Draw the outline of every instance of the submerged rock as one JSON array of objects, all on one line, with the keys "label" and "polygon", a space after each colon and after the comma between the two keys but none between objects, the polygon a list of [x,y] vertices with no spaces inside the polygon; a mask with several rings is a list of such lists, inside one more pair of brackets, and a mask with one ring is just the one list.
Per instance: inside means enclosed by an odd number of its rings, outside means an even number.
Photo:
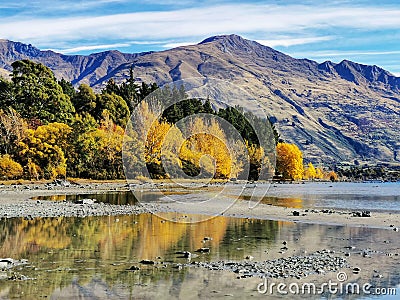
[{"label": "submerged rock", "polygon": [[174,253],[177,254],[179,254],[183,255],[179,257],[181,258],[190,258],[192,257],[192,253],[188,251],[178,251]]},{"label": "submerged rock", "polygon": [[210,253],[210,248],[208,248],[202,247],[204,248],[200,248],[195,251],[195,252],[204,253]]},{"label": "submerged rock", "polygon": [[5,259],[0,259],[0,270],[4,270],[12,268],[14,264],[14,260],[10,258],[3,258]]},{"label": "submerged rock", "polygon": [[140,261],[141,264],[149,265],[153,265],[156,263],[154,261],[145,259]]},{"label": "submerged rock", "polygon": [[0,270],[7,270],[13,268],[13,267],[27,264],[29,262],[25,259],[17,260],[15,260],[11,258],[0,258]]}]

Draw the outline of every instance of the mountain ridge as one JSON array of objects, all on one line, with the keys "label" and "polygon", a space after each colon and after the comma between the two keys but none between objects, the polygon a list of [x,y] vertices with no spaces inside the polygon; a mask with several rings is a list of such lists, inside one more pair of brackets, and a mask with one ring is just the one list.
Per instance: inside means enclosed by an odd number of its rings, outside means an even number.
[{"label": "mountain ridge", "polygon": [[276,126],[285,140],[298,144],[307,159],[315,163],[332,164],[345,161],[386,162],[398,163],[400,158],[400,137],[397,129],[400,118],[400,78],[377,66],[369,66],[347,60],[337,63],[328,61],[321,63],[306,59],[297,59],[271,48],[235,35],[212,36],[195,45],[183,46],[164,51],[129,54],[113,50],[85,55],[65,55],[50,51],[41,51],[31,45],[0,40],[0,67],[9,71],[12,60],[29,59],[46,64],[58,78],[62,77],[76,85],[86,83],[99,90],[112,77],[117,83],[126,79],[132,67],[137,81],[156,82],[160,85],[170,82],[191,77],[212,77],[227,80],[244,88],[256,96],[258,101],[276,123]]}]

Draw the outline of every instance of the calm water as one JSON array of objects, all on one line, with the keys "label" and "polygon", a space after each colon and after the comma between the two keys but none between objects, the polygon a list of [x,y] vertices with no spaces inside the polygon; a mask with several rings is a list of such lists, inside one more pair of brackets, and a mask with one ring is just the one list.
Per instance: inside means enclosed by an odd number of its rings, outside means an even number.
[{"label": "calm water", "polygon": [[[331,208],[353,210],[362,210],[381,211],[400,212],[400,182],[376,183],[350,183],[340,182],[338,183],[317,183],[295,184],[274,184],[269,187],[266,196],[262,198],[262,203],[295,208],[307,208],[312,209]],[[247,200],[249,197],[245,195],[241,197]]]},{"label": "calm water", "polygon": [[[245,299],[251,296],[265,298],[265,295],[258,295],[256,289],[258,279],[249,282],[242,279],[236,279],[235,273],[224,275],[216,271],[208,271],[192,268],[174,269],[171,263],[188,261],[174,252],[181,251],[193,251],[202,247],[210,247],[210,253],[193,258],[192,261],[242,260],[250,254],[256,260],[272,259],[292,255],[304,255],[306,249],[309,252],[329,248],[343,255],[346,246],[354,245],[359,249],[370,249],[378,251],[373,261],[384,276],[379,283],[392,288],[400,283],[400,271],[397,266],[399,261],[398,256],[388,257],[380,250],[389,244],[392,251],[399,249],[398,234],[385,230],[302,224],[287,222],[218,217],[204,222],[194,224],[172,223],[150,214],[143,214],[136,216],[69,218],[42,218],[31,220],[25,220],[20,218],[0,220],[0,257],[24,258],[29,260],[29,264],[13,271],[35,279],[24,281],[16,281],[0,280],[0,299],[16,298],[29,299],[165,299],[186,298],[186,293],[203,290],[205,300],[221,290],[238,299]],[[138,262],[143,259],[150,259],[161,263],[154,266],[143,266]],[[184,218],[194,220],[199,216],[191,215],[168,214],[168,218]],[[279,253],[283,241],[287,241],[289,249],[286,254]],[[376,281],[371,272],[365,272],[365,280]],[[140,271],[126,271],[132,265],[141,267]],[[211,237],[212,240],[204,242],[204,237]]]},{"label": "calm water", "polygon": [[[172,223],[149,213],[135,216],[118,216],[75,218],[39,218],[32,220],[17,218],[0,220],[0,258],[28,259],[29,264],[6,272],[0,271],[0,278],[8,277],[14,272],[34,279],[23,281],[12,281],[0,279],[0,299],[181,299],[233,298],[238,299],[256,298],[265,299],[269,296],[258,294],[256,289],[259,279],[236,279],[236,274],[185,267],[181,269],[174,268],[174,263],[189,262],[176,251],[194,251],[202,247],[210,247],[210,253],[200,254],[191,261],[243,260],[247,256],[252,256],[258,261],[308,253],[323,249],[330,249],[341,255],[348,251],[345,247],[350,246],[356,247],[349,259],[354,259],[353,265],[360,260],[369,267],[353,280],[388,287],[397,287],[400,283],[399,255],[392,255],[400,252],[399,234],[389,230],[346,227],[262,220],[218,217],[198,223]],[[271,185],[267,195],[262,202],[291,207],[330,207],[350,209],[360,208],[364,209],[398,211],[399,183],[342,183],[330,184],[313,183],[309,184],[293,184]],[[51,198],[56,201],[63,200],[71,201],[81,198],[91,198],[116,204],[135,204],[136,200],[130,192],[71,196],[59,195]],[[166,219],[198,220],[202,216],[168,213]],[[157,262],[156,266],[146,266],[139,263],[143,258]],[[362,249],[372,250],[371,258],[363,258],[360,254]],[[287,242],[289,250],[285,254],[280,253],[283,241]],[[145,194],[146,200],[157,201],[154,194]],[[140,271],[127,271],[132,266],[140,266]],[[373,297],[364,298],[353,296],[358,299],[377,299]],[[380,297],[380,299],[396,299],[396,297]],[[210,241],[204,241],[204,237],[212,237]],[[375,277],[378,271],[383,277]]]},{"label": "calm water", "polygon": [[[382,183],[350,183],[341,182],[337,183],[317,183],[295,184],[279,184],[265,185],[259,184],[258,187],[264,196],[256,199],[261,201],[261,203],[294,208],[305,208],[312,209],[331,208],[353,210],[362,210],[381,211],[400,212],[400,182]],[[109,193],[88,194],[74,195],[60,195],[37,197],[34,199],[61,201],[65,200],[70,201],[86,198],[96,199],[96,201],[114,204],[128,204],[133,205],[139,203],[132,192],[111,192]],[[165,197],[160,199],[160,194],[152,192],[139,193],[141,196],[140,201],[147,202],[166,202]],[[252,190],[248,189],[238,198],[244,200],[249,200]],[[198,197],[201,201],[201,193],[197,193],[192,197],[195,202]],[[170,193],[169,197],[174,198],[174,195]],[[182,195],[178,195],[177,198],[181,199]]]},{"label": "calm water", "polygon": [[[42,200],[63,201],[74,201],[84,199],[95,199],[99,202],[108,203],[118,205],[133,205],[138,203],[132,192],[110,192],[108,193],[99,193],[89,194],[67,195],[62,195],[44,196],[34,197],[33,200]],[[150,192],[148,196],[151,196]]]}]

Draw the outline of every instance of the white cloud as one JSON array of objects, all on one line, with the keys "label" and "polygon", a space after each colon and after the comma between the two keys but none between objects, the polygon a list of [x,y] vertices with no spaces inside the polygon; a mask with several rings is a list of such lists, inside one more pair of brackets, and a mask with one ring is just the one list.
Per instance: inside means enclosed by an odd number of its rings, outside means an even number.
[{"label": "white cloud", "polygon": [[77,46],[79,47],[65,48],[55,49],[53,48],[47,49],[56,52],[66,54],[77,53],[85,51],[96,50],[109,49],[124,48],[128,47],[132,45],[159,45],[165,43],[165,41],[131,41],[127,43],[100,44],[90,45]]},{"label": "white cloud", "polygon": [[117,48],[128,47],[131,45],[127,43],[118,43],[116,44],[111,44],[97,45],[93,45],[81,46],[72,48],[64,49],[49,49],[51,50],[60,53],[67,54],[80,52],[85,51],[95,50],[108,49],[113,49]]},{"label": "white cloud", "polygon": [[[38,46],[56,45],[62,42],[77,42],[82,41],[93,42],[109,40],[164,40],[201,39],[212,35],[233,33],[266,36],[273,34],[289,34],[310,35],[315,34],[317,30],[322,29],[343,27],[348,30],[357,29],[375,29],[390,28],[396,30],[400,27],[400,9],[380,7],[336,7],[286,5],[241,4],[236,4],[212,6],[168,11],[160,11],[138,12],[114,15],[55,18],[34,18],[23,21],[18,18],[3,18],[0,27],[3,37],[14,40],[32,43]],[[316,42],[315,38],[291,38],[274,42],[284,45]],[[265,40],[271,44],[275,40]]]},{"label": "white cloud", "polygon": [[283,46],[286,47],[292,46],[319,42],[323,41],[327,41],[333,39],[333,37],[329,36],[325,36],[321,37],[314,37],[294,38],[277,39],[267,40],[255,40],[258,42],[263,45],[271,47]]}]

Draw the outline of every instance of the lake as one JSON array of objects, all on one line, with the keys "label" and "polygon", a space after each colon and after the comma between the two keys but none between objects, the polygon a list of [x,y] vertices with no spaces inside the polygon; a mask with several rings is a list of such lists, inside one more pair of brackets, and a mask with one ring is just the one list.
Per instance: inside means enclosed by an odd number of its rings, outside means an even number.
[{"label": "lake", "polygon": [[[399,255],[400,241],[397,234],[390,230],[356,227],[312,224],[242,218],[217,217],[196,223],[174,223],[166,220],[196,221],[202,217],[197,215],[185,215],[174,213],[160,214],[163,218],[150,214],[77,218],[38,218],[31,220],[16,218],[0,220],[0,258],[27,259],[29,263],[0,274],[0,299],[18,298],[23,299],[191,299],[228,298],[240,299],[255,298],[265,299],[268,295],[261,295],[256,291],[260,278],[238,279],[235,273],[213,271],[192,267],[177,268],[177,263],[189,263],[188,259],[175,252],[188,251],[193,253],[200,248],[210,248],[209,253],[198,253],[189,262],[242,261],[249,256],[255,261],[269,260],[296,255],[300,256],[322,249],[329,249],[342,256],[351,252],[349,259],[351,267],[362,265],[361,275],[351,275],[356,282],[370,282],[375,285],[397,288],[400,283]],[[358,184],[312,183],[303,185],[271,185],[267,201],[274,201],[279,205],[310,207],[340,207],[348,209],[369,205],[370,209],[398,208],[395,203],[400,195],[396,192],[400,185],[388,183]],[[135,204],[135,200],[127,193],[111,193],[107,194],[94,194],[90,196],[119,204]],[[27,276],[28,280],[12,281],[6,279],[10,274]],[[83,196],[67,196],[59,195],[52,200],[73,200]],[[144,265],[139,262],[144,259],[155,261],[155,265]],[[289,248],[286,252],[281,251],[283,243]],[[128,270],[133,266],[140,267],[137,271]],[[362,252],[368,250],[369,256],[363,257]],[[149,195],[148,200],[154,201],[154,195]],[[351,274],[351,268],[345,271]]]},{"label": "lake", "polygon": [[[295,208],[316,209],[326,208],[350,210],[363,210],[393,212],[400,212],[400,182],[381,182],[377,183],[373,182],[362,183],[344,182],[336,182],[332,183],[322,182],[312,182],[303,184],[273,184],[267,186],[268,190],[265,196],[260,199],[262,203]],[[250,198],[245,194],[241,198],[247,200]]]}]

